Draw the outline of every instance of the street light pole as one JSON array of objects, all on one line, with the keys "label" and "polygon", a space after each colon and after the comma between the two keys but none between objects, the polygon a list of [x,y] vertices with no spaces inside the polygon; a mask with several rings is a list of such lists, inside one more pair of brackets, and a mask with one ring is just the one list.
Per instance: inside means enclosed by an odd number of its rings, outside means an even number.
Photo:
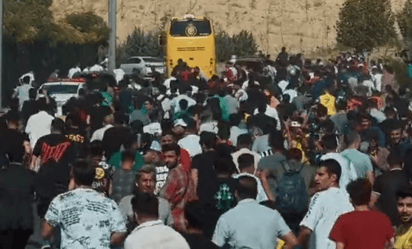
[{"label": "street light pole", "polygon": [[3,61],[3,0],[0,0],[0,109],[3,107],[2,102],[2,96],[3,92],[2,89],[3,69],[2,71]]},{"label": "street light pole", "polygon": [[116,0],[108,0],[109,28],[112,30],[110,31],[109,48],[108,69],[111,74],[113,71],[116,67],[115,55],[116,45]]}]

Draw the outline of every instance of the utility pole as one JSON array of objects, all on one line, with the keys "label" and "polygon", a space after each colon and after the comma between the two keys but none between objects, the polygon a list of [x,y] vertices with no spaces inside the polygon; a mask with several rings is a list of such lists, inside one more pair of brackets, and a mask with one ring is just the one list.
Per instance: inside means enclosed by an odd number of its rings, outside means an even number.
[{"label": "utility pole", "polygon": [[3,69],[2,71],[3,61],[3,0],[0,0],[0,109],[3,107],[2,102],[2,93],[3,95],[2,87],[2,83]]},{"label": "utility pole", "polygon": [[116,58],[115,54],[116,46],[116,0],[108,0],[108,12],[109,16],[108,21],[109,19],[109,28],[112,30],[110,31],[109,48],[108,69],[110,73],[113,73],[113,71],[116,67]]}]

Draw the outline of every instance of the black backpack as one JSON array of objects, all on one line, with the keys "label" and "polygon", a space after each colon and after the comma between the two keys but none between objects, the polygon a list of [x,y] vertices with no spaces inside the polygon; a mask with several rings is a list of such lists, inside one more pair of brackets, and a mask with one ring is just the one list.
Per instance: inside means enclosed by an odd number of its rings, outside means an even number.
[{"label": "black backpack", "polygon": [[300,174],[301,170],[303,169],[304,165],[297,171],[293,170],[285,160],[281,162],[283,169],[284,167],[285,172],[280,179],[276,191],[277,196],[276,199],[276,208],[280,213],[285,214],[296,214],[305,212],[308,196],[304,180]]}]

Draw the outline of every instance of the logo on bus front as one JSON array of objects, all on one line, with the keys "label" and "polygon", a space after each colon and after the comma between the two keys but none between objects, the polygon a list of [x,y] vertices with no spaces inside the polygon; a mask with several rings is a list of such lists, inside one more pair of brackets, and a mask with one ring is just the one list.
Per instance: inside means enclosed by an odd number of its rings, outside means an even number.
[{"label": "logo on bus front", "polygon": [[192,24],[190,24],[186,27],[185,32],[187,36],[195,36],[197,33],[197,28]]}]

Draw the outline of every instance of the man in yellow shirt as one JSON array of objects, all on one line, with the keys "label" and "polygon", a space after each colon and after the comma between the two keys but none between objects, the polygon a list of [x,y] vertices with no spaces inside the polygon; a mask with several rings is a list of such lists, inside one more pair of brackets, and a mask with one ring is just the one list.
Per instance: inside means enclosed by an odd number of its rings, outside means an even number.
[{"label": "man in yellow shirt", "polygon": [[409,186],[396,193],[397,201],[397,207],[398,211],[402,224],[397,228],[394,249],[408,249],[412,248],[412,187]]},{"label": "man in yellow shirt", "polygon": [[335,97],[331,94],[330,94],[328,90],[325,90],[323,96],[322,94],[319,98],[321,104],[326,107],[328,111],[327,114],[329,115],[333,115],[336,113],[335,104]]}]

